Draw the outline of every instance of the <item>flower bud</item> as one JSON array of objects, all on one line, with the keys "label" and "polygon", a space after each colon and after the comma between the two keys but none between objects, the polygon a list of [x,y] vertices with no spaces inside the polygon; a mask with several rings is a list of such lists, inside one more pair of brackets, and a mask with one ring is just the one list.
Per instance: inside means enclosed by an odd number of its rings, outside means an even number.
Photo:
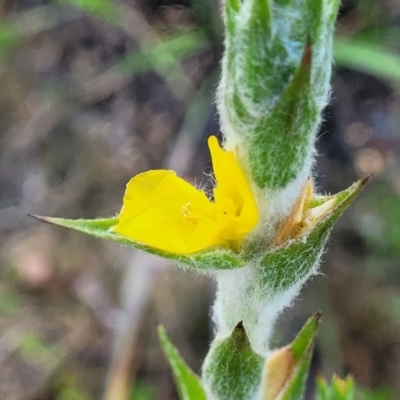
[{"label": "flower bud", "polygon": [[222,73],[217,102],[227,149],[238,147],[241,156],[249,166],[253,180],[258,188],[276,191],[294,182],[299,190],[309,175],[313,161],[315,134],[321,119],[320,114],[327,102],[330,90],[333,29],[339,0],[309,0],[303,1],[285,0],[225,0],[224,12],[226,28],[225,53],[222,65]]}]

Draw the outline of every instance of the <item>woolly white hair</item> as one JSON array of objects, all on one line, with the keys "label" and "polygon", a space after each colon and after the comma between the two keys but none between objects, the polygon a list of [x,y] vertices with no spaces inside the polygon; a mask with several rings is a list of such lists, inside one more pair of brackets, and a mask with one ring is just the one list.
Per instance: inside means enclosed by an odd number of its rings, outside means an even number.
[{"label": "woolly white hair", "polygon": [[269,342],[277,317],[286,307],[290,306],[304,284],[308,279],[318,271],[319,257],[306,276],[303,276],[287,289],[282,291],[274,291],[267,287],[261,289],[257,282],[260,278],[259,272],[254,266],[250,265],[240,269],[219,271],[215,274],[218,286],[216,298],[213,310],[213,316],[216,326],[216,338],[222,336],[229,335],[238,322],[242,321],[253,349],[259,354],[266,357],[270,352]]}]

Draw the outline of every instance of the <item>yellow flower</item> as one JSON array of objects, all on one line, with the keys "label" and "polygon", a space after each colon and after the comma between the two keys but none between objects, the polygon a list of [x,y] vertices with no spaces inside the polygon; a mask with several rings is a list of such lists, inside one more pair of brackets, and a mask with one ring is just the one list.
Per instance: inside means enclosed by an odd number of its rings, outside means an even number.
[{"label": "yellow flower", "polygon": [[151,170],[136,176],[129,181],[123,201],[123,206],[118,218],[118,224],[114,227],[114,231],[127,238],[144,244],[157,249],[179,254],[189,254],[217,246],[226,246],[237,249],[240,245],[246,234],[253,230],[258,221],[258,209],[247,176],[237,160],[235,151],[226,151],[220,147],[216,136],[211,136],[208,142],[211,155],[216,183],[213,191],[214,195],[214,201],[210,200],[203,191],[196,188],[169,170]]}]

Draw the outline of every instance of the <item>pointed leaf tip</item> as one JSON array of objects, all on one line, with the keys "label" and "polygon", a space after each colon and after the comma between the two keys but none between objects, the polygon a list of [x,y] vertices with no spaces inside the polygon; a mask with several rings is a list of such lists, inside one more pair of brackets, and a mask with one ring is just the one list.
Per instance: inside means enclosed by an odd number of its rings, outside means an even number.
[{"label": "pointed leaf tip", "polygon": [[[250,168],[255,184],[261,188],[269,188],[275,190],[282,188],[295,179],[304,160],[304,156],[309,150],[309,132],[314,131],[310,121],[318,116],[317,106],[313,98],[312,84],[312,45],[311,40],[307,39],[302,55],[292,74],[288,78],[281,94],[270,111],[260,118],[249,140]],[[274,132],[284,132],[285,137],[291,140],[282,140],[282,135],[276,136]]]},{"label": "pointed leaf tip", "polygon": [[353,378],[350,376],[348,376],[344,379],[339,378],[335,373],[332,378],[331,384],[330,386],[322,376],[318,376],[316,380],[316,400],[354,400],[355,390],[355,384]]},{"label": "pointed leaf tip", "polygon": [[290,346],[293,352],[293,355],[296,361],[302,358],[304,354],[310,351],[315,341],[320,322],[322,314],[323,313],[319,312],[313,315],[308,319],[295,339]]},{"label": "pointed leaf tip", "polygon": [[231,338],[234,344],[234,351],[237,352],[243,351],[247,349],[251,349],[251,346],[248,335],[242,321],[240,321],[234,328],[232,333]]},{"label": "pointed leaf tip", "polygon": [[243,325],[243,322],[241,321],[235,326],[234,330],[235,328],[235,331],[245,331],[245,329]]},{"label": "pointed leaf tip", "polygon": [[228,337],[216,339],[213,343],[210,351],[207,356],[203,366],[203,379],[212,398],[223,400],[245,400],[252,398],[251,393],[256,393],[261,382],[262,372],[264,362],[264,358],[258,354],[254,352],[248,339],[247,334],[242,322],[239,322]]},{"label": "pointed leaf tip", "polygon": [[361,186],[365,186],[369,181],[369,180],[373,178],[373,175],[371,174],[369,174],[360,180]]},{"label": "pointed leaf tip", "polygon": [[306,322],[297,336],[291,344],[274,352],[268,359],[265,365],[266,377],[263,392],[263,400],[284,400],[301,399],[305,390],[310,361],[312,356],[312,352],[321,316],[320,312],[310,317]]},{"label": "pointed leaf tip", "polygon": [[40,221],[47,222],[46,217],[33,214],[28,213],[27,216],[31,217],[32,218],[36,219]]},{"label": "pointed leaf tip", "polygon": [[310,317],[305,324],[296,338],[290,346],[293,356],[296,361],[297,365],[293,373],[285,387],[281,393],[279,398],[283,400],[302,399],[305,392],[310,365],[315,341],[319,324],[321,313],[317,313]]},{"label": "pointed leaf tip", "polygon": [[303,67],[310,68],[312,63],[312,44],[310,36],[309,38],[308,36],[307,41],[305,47],[303,51],[302,59],[301,60],[301,64]]},{"label": "pointed leaf tip", "polygon": [[183,255],[172,253],[154,248],[139,242],[136,242],[126,237],[115,232],[113,229],[118,222],[118,218],[92,219],[93,220],[85,219],[68,219],[31,215],[37,220],[59,226],[77,231],[95,237],[109,240],[150,253],[175,262],[188,265],[199,270],[220,269],[231,269],[243,267],[246,263],[238,254],[229,248],[222,247],[218,248],[213,248],[200,252],[191,254]]},{"label": "pointed leaf tip", "polygon": [[206,396],[200,380],[200,377],[194,373],[180,356],[178,351],[170,340],[164,327],[161,324],[158,328],[158,332],[160,343],[173,371],[175,381],[179,394],[180,400],[206,400]]}]

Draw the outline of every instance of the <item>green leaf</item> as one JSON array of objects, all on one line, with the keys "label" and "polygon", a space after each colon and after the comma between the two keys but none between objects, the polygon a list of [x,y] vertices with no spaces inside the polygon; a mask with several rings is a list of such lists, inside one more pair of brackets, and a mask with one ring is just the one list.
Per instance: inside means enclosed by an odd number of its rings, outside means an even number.
[{"label": "green leaf", "polygon": [[[263,400],[298,400],[302,399],[306,388],[308,372],[321,315],[318,313],[310,317],[291,345],[277,351],[271,355],[266,364],[266,369],[267,373],[264,385]],[[281,370],[284,375],[282,380]]]},{"label": "green leaf", "polygon": [[301,174],[306,176],[310,173],[314,151],[315,136],[320,120],[320,114],[327,102],[330,90],[331,61],[333,30],[339,0],[305,0],[300,2],[292,0],[250,0],[242,3],[234,0],[226,0],[225,5],[225,18],[226,30],[225,53],[222,65],[222,77],[218,94],[218,106],[221,116],[221,129],[231,147],[237,145],[244,160],[249,163],[253,180],[259,188],[277,190],[285,187]]},{"label": "green leaf", "polygon": [[103,19],[110,20],[117,18],[117,4],[110,0],[58,0],[59,3],[63,4],[67,3],[72,5],[93,15],[99,17]]},{"label": "green leaf", "polygon": [[322,377],[318,377],[316,380],[316,400],[329,400],[329,388],[326,382]]},{"label": "green leaf", "polygon": [[[376,388],[368,390],[357,388],[356,389],[356,399],[359,400],[392,400],[396,398],[396,397],[395,393],[387,388]],[[316,399],[319,400],[321,399]]]},{"label": "green leaf", "polygon": [[276,292],[282,291],[301,281],[306,278],[311,274],[316,272],[317,264],[331,229],[337,220],[345,210],[357,196],[366,184],[368,177],[355,183],[345,190],[333,196],[328,196],[324,198],[324,203],[332,199],[336,199],[336,205],[330,213],[313,227],[310,232],[288,243],[271,250],[261,260],[258,280],[260,287],[264,290],[268,287],[271,291]]},{"label": "green leaf", "polygon": [[225,0],[224,3],[224,9],[225,25],[227,30],[229,34],[228,37],[233,36],[235,29],[235,21],[238,10],[239,12],[240,4],[240,0]]},{"label": "green leaf", "polygon": [[135,382],[132,391],[130,395],[129,400],[154,400],[156,397],[156,383],[152,384],[144,381],[140,381]]},{"label": "green leaf", "polygon": [[[319,119],[319,111],[312,97],[311,84],[312,48],[310,41],[305,45],[302,59],[290,82],[280,96],[271,112],[257,122],[249,136],[250,167],[253,178],[259,187],[268,187],[274,189],[285,186],[297,176],[307,158],[307,154],[314,141],[314,137],[309,137],[309,132],[314,131]],[[263,163],[262,169],[260,166],[261,159]]]},{"label": "green leaf", "polygon": [[290,346],[292,350],[294,359],[298,361],[306,354],[313,345],[317,334],[320,323],[321,313],[316,313],[306,321],[301,330],[294,340]]},{"label": "green leaf", "polygon": [[164,327],[160,326],[158,329],[159,338],[165,354],[168,359],[174,374],[175,381],[179,394],[180,400],[206,400],[206,396],[199,377],[191,370],[181,357],[176,349],[168,337]]},{"label": "green leaf", "polygon": [[296,369],[294,374],[284,391],[280,396],[279,400],[299,400],[303,398],[305,391],[307,382],[307,378],[311,359],[312,353],[310,350],[310,353],[301,361]]},{"label": "green leaf", "polygon": [[258,391],[261,382],[264,359],[252,350],[247,334],[241,321],[233,330],[230,336],[225,339],[215,339],[203,365],[203,378],[205,384],[216,400],[252,400]]},{"label": "green leaf", "polygon": [[228,248],[217,248],[187,255],[180,255],[160,250],[129,239],[113,231],[113,227],[117,224],[117,218],[101,219],[88,220],[82,219],[73,220],[68,219],[38,216],[30,215],[41,221],[71,229],[96,237],[117,242],[124,245],[136,248],[143,251],[160,256],[160,257],[174,261],[180,264],[185,264],[197,269],[204,270],[233,269],[243,267],[245,263],[238,254]]},{"label": "green leaf", "polygon": [[177,67],[183,59],[191,55],[202,48],[206,47],[207,43],[207,39],[204,34],[200,30],[192,29],[185,29],[169,35],[160,42],[137,51],[130,54],[120,60],[117,65],[124,72],[130,75],[149,70],[154,69],[163,76],[166,74],[167,70],[173,67]]},{"label": "green leaf", "polygon": [[134,382],[134,386],[130,395],[129,400],[154,400],[156,397],[156,384],[153,384],[141,381]]},{"label": "green leaf", "polygon": [[240,255],[248,261],[246,267],[232,271],[216,272],[218,288],[214,313],[218,326],[222,327],[224,333],[229,329],[233,329],[238,320],[242,321],[247,331],[253,348],[261,354],[268,350],[268,335],[277,314],[290,304],[290,300],[294,298],[308,278],[318,272],[319,261],[331,228],[339,217],[360,192],[367,180],[363,179],[357,182],[345,190],[333,196],[324,196],[322,202],[320,196],[303,210],[304,225],[298,226],[296,217],[293,221],[294,225],[289,227],[294,216],[290,214],[287,220],[283,222],[283,227],[288,226],[287,235],[282,235],[282,240],[268,246],[254,237],[252,241]]},{"label": "green leaf", "polygon": [[316,383],[316,400],[354,400],[355,393],[355,389],[354,380],[349,376],[343,380],[333,375],[331,387],[330,387],[322,377],[317,378]]},{"label": "green leaf", "polygon": [[3,52],[18,44],[22,37],[22,35],[16,23],[11,21],[3,20],[0,23],[0,51]]},{"label": "green leaf", "polygon": [[292,350],[294,358],[298,363],[291,378],[289,380],[280,396],[280,400],[298,400],[303,398],[305,392],[310,364],[315,341],[319,325],[320,314],[314,314],[306,323],[290,347]]},{"label": "green leaf", "polygon": [[338,37],[336,37],[334,45],[334,57],[338,66],[350,68],[362,71],[385,79],[394,80],[400,80],[400,56],[394,54],[393,50],[387,49],[378,44],[375,44],[357,39],[349,39]]}]

